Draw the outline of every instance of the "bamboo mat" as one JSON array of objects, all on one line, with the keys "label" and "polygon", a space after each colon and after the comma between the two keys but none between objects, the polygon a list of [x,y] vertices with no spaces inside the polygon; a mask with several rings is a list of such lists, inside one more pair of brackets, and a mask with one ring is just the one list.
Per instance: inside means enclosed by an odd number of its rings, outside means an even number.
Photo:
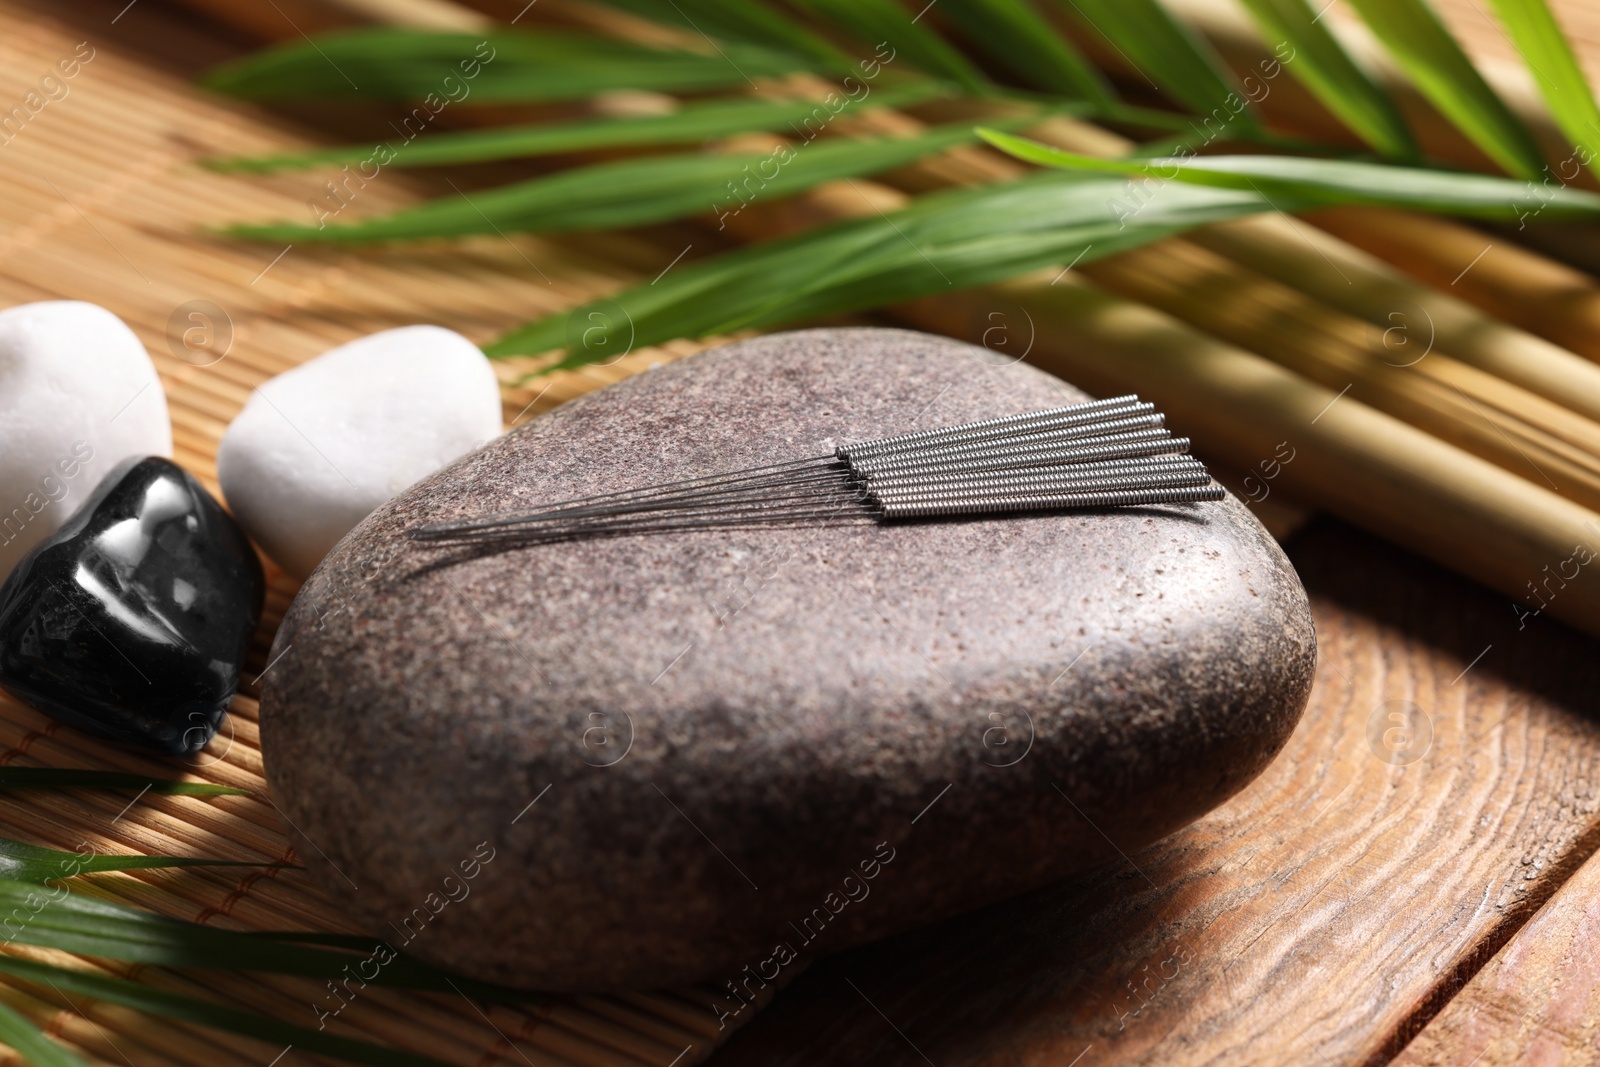
[{"label": "bamboo mat", "polygon": [[[199,229],[239,217],[294,218],[306,214],[304,182],[217,176],[195,164],[204,155],[264,152],[305,143],[262,113],[208,98],[107,33],[103,40],[81,8],[59,19],[46,6],[0,0],[0,99],[7,110],[89,35],[95,55],[70,82],[66,98],[51,102],[0,147],[0,306],[56,298],[87,299],[106,306],[133,326],[156,361],[171,411],[176,459],[216,493],[214,458],[219,436],[256,384],[338,343],[372,331],[412,323],[447,322],[481,342],[542,309],[570,306],[618,286],[673,255],[634,238],[592,239],[580,250],[532,239],[495,239],[377,253],[255,246],[207,238]],[[268,606],[227,724],[213,744],[187,767],[96,742],[0,695],[0,765],[127,769],[163,777],[186,776],[252,790],[251,797],[196,798],[69,792],[0,794],[0,835],[69,850],[86,840],[104,851],[214,857],[267,863],[296,862],[262,778],[255,678],[296,584],[269,565]],[[710,988],[567,999],[536,1009],[478,1008],[464,999],[368,989],[328,1026],[331,1032],[383,1042],[465,1065],[522,1064],[628,1067],[700,1063],[731,1030],[719,1031]],[[80,877],[91,890],[183,919],[229,928],[357,932],[298,869],[200,870]],[[306,1063],[302,1054],[237,1037],[0,982],[0,998],[100,1064]],[[186,976],[115,964],[113,973],[271,1013],[298,1026],[316,1026],[312,1003],[327,992],[308,980],[192,972]],[[705,346],[684,343],[506,391],[505,422],[515,424],[576,395]],[[211,301],[231,320],[232,346],[185,359],[169,339],[169,317],[195,300]],[[387,172],[358,194],[367,210],[391,209],[424,196],[408,177]],[[108,27],[123,3],[86,9]]]}]

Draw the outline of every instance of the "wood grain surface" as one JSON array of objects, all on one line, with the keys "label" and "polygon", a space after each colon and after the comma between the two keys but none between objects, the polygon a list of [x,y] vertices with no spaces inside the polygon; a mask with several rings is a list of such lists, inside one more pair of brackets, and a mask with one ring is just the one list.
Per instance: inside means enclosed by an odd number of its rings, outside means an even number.
[{"label": "wood grain surface", "polygon": [[[1394,1061],[1398,1067],[1499,1067],[1513,1064],[1570,1067],[1600,1063],[1600,856],[1594,856],[1561,885],[1541,909],[1451,998]],[[1519,59],[1514,46],[1477,0],[1436,0],[1440,9],[1471,54]],[[1562,28],[1573,43],[1590,84],[1600,84],[1600,7],[1577,0],[1562,0],[1551,5]],[[1527,269],[1549,270],[1548,265],[1534,263],[1505,241],[1498,248],[1508,262],[1496,279],[1512,280]],[[1571,302],[1600,307],[1596,278],[1574,272],[1569,278]],[[1567,338],[1592,359],[1600,352],[1600,333]],[[1488,308],[1503,302],[1497,292],[1480,288],[1473,301]],[[1592,717],[1597,705],[1591,693],[1578,713]],[[1514,321],[1527,313],[1522,309],[1509,316]],[[1592,255],[1572,261],[1594,263]]]},{"label": "wood grain surface", "polygon": [[1591,858],[1447,1005],[1394,1062],[1397,1067],[1487,1067],[1518,1063],[1573,1067],[1600,1062],[1600,889],[1600,861]]}]

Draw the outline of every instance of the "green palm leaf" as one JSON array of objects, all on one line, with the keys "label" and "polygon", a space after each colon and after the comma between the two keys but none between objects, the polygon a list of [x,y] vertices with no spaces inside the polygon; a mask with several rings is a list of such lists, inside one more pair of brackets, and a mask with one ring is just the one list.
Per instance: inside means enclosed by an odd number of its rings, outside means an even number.
[{"label": "green palm leaf", "polygon": [[1404,120],[1390,96],[1358,66],[1305,0],[1240,0],[1257,21],[1268,40],[1286,41],[1293,49],[1292,58],[1284,64],[1333,114],[1377,151],[1386,156],[1411,161],[1418,159],[1418,148]]},{"label": "green palm leaf", "polygon": [[0,836],[0,878],[37,883],[88,873],[202,866],[269,866],[259,863],[192,858],[67,852],[31,845]]},{"label": "green palm leaf", "polygon": [[[394,158],[382,166],[407,167],[470,163],[617,147],[696,143],[742,133],[796,130],[801,135],[832,118],[825,104],[814,100],[768,100],[752,98],[721,99],[686,104],[670,114],[635,117],[600,117],[561,123],[525,125],[431,134],[428,138],[404,143],[394,150]],[[210,161],[207,165],[217,170],[261,173],[329,164],[354,163],[377,159],[374,145],[360,144],[264,157],[243,157]],[[869,92],[850,107],[904,107],[950,95],[949,88],[935,82]]]},{"label": "green palm leaf", "polygon": [[1529,133],[1488,85],[1425,0],[1350,0],[1352,5],[1424,95],[1445,116],[1508,173],[1527,179],[1537,178],[1544,166],[1542,156]]},{"label": "green palm leaf", "polygon": [[[62,885],[47,890],[30,883],[0,879],[0,939],[84,955],[162,966],[265,972],[327,979],[336,977],[363,957],[344,952],[325,950],[277,939],[223,930],[172,919],[68,890]],[[443,992],[461,991],[488,999],[527,1000],[531,995],[449,975],[401,954],[379,968],[371,984]],[[370,951],[383,943],[375,938],[365,941]]]},{"label": "green palm leaf", "polygon": [[784,75],[807,66],[793,55],[729,41],[711,55],[644,47],[600,36],[542,29],[536,33],[501,28],[478,35],[391,28],[369,28],[327,34],[314,41],[279,46],[214,69],[201,80],[212,89],[246,99],[311,99],[354,96],[424,102],[434,114],[450,102],[491,103],[579,99],[615,89],[694,92],[749,86],[755,77]]},{"label": "green palm leaf", "polygon": [[[638,286],[611,299],[623,314],[600,328],[609,335],[570,355],[558,367],[578,366],[624,347],[617,338],[642,346],[749,326],[766,327],[870,307],[991,282],[1050,265],[1109,254],[1196,226],[1267,209],[1259,195],[1178,185],[1148,203],[1132,219],[1108,207],[1126,193],[1126,181],[1043,174],[1011,182],[926,196],[892,215],[853,220],[764,245],[750,246],[679,268],[654,283]],[[565,345],[569,315],[552,315],[511,333],[485,349],[492,356],[545,352]]]},{"label": "green palm leaf", "polygon": [[32,768],[5,766],[0,768],[0,789],[63,788],[86,788],[127,789],[172,795],[250,795],[248,790],[207,783],[157,779],[132,773],[94,770],[52,768]]},{"label": "green palm leaf", "polygon": [[1109,105],[1115,99],[1106,81],[1060,33],[1023,0],[944,0],[937,10],[991,57],[1033,88]]},{"label": "green palm leaf", "polygon": [[[1535,209],[1549,220],[1600,219],[1600,195],[1568,188],[1548,189],[1531,199],[1525,183],[1502,177],[1357,162],[1274,156],[1214,156],[1156,159],[1125,158],[1105,159],[1075,154],[1012,135],[984,130],[982,136],[997,147],[1027,162],[1069,170],[1142,175],[1148,178],[1254,192],[1273,201],[1284,199],[1323,205],[1358,203],[1406,208],[1501,221],[1514,221]],[[1165,189],[1155,192],[1155,200],[1166,194]]]},{"label": "green palm leaf", "polygon": [[[190,1022],[276,1044],[291,1046],[301,1051],[331,1056],[348,1062],[386,1067],[450,1067],[443,1060],[331,1034],[321,1030],[284,1023],[267,1017],[125,980],[0,954],[0,973],[52,988],[60,994],[74,993],[94,1000],[116,1004],[158,1016]],[[74,1056],[70,1059],[34,1059],[40,1067],[58,1064],[82,1067],[83,1061]],[[12,1043],[2,1032],[0,1037]]]},{"label": "green palm leaf", "polygon": [[501,232],[552,232],[644,225],[701,213],[736,214],[745,201],[788,196],[828,181],[885,171],[953,146],[977,140],[970,123],[956,123],[903,139],[869,140],[844,139],[781,148],[783,154],[739,155],[690,154],[632,159],[577,168],[472,195],[462,194],[361,223],[329,226],[284,224],[229,227],[229,234],[270,241],[331,241],[354,242],[442,237]]},{"label": "green palm leaf", "polygon": [[914,16],[891,0],[795,0],[796,5],[849,34],[873,53],[877,60],[887,66],[901,59],[927,73],[947,78],[974,94],[985,95],[995,90],[994,85],[954,47],[920,21],[921,15]]},{"label": "green palm leaf", "polygon": [[1535,79],[1556,123],[1576,149],[1572,160],[1562,162],[1557,178],[1569,183],[1576,177],[1579,167],[1586,164],[1600,171],[1600,110],[1570,46],[1546,4],[1541,0],[1490,0]]},{"label": "green palm leaf", "polygon": [[1258,127],[1247,100],[1224,64],[1204,40],[1169,14],[1157,0],[1064,0],[1065,4],[1127,59],[1153,87],[1190,108],[1207,121],[1207,132],[1222,136],[1226,127],[1252,132]]},{"label": "green palm leaf", "polygon": [[23,1016],[7,1005],[0,1003],[0,1041],[12,1048],[34,1067],[89,1067],[88,1063],[78,1055],[45,1037],[43,1033]]},{"label": "green palm leaf", "polygon": [[809,58],[819,69],[836,71],[850,68],[852,59],[823,38],[766,4],[744,0],[602,0],[607,4],[661,23],[726,40],[739,41]]}]

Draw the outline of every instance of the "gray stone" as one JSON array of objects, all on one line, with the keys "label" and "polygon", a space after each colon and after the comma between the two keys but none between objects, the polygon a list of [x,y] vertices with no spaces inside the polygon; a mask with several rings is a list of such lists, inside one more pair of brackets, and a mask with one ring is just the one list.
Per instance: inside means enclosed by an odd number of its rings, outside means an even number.
[{"label": "gray stone", "polygon": [[304,587],[280,630],[262,702],[262,737],[269,781],[313,876],[367,929],[420,956],[483,979],[547,989],[605,989],[710,980],[741,995],[792,971],[792,958],[860,943],[1020,892],[1156,841],[1235,793],[1266,765],[1294,727],[1310,688],[1316,644],[1304,592],[1280,549],[1238,501],[1001,519],[779,529],[718,529],[540,545],[485,554],[407,542],[409,527],[826,452],[833,444],[1082,400],[1054,377],[947,339],[894,330],[846,329],[777,334],[692,357],[574,401],[472,454],[381,507],[343,540]]}]

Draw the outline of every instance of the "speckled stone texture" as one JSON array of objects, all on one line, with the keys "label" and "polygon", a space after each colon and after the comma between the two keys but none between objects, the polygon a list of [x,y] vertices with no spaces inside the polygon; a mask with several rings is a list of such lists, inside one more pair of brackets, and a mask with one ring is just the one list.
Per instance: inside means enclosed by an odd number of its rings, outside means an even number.
[{"label": "speckled stone texture", "polygon": [[683,360],[570,403],[464,459],[379,508],[338,546],[304,587],[279,632],[261,706],[267,777],[311,872],[366,928],[402,949],[476,977],[538,989],[606,989],[709,980],[741,996],[782,975],[794,955],[836,950],[1008,896],[1156,841],[1235,793],[1265,766],[1292,731],[1311,686],[1316,641],[1302,586],[1279,548],[1238,501],[1015,518],[789,529],[720,529],[552,544],[481,554],[405,541],[408,527],[826,452],[835,444],[1083,400],[1083,395],[1046,374],[947,339],[894,330],[845,328],[772,335]]}]

